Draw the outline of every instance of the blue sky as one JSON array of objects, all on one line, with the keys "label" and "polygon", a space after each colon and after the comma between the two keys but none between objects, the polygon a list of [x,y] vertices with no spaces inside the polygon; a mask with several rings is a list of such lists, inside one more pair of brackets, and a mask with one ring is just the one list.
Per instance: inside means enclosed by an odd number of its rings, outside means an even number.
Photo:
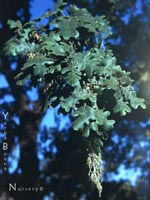
[{"label": "blue sky", "polygon": [[31,10],[30,8],[31,14],[32,12],[31,19],[32,19],[36,18],[44,14],[47,9],[52,9],[54,5],[54,1],[52,0],[35,0],[31,2]]}]

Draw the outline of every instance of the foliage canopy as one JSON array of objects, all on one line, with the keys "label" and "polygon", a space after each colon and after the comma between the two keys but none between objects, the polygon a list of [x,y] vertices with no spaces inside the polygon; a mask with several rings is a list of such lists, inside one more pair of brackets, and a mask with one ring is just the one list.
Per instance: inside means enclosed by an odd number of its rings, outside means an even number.
[{"label": "foliage canopy", "polygon": [[[104,43],[105,39],[111,35],[111,30],[108,22],[104,16],[92,16],[86,9],[73,6],[67,6],[67,12],[65,3],[59,1],[53,12],[47,12],[42,16],[34,20],[28,22],[23,25],[20,21],[7,20],[10,28],[15,30],[15,36],[10,39],[6,44],[4,49],[7,55],[22,56],[25,60],[20,72],[16,77],[18,85],[30,84],[34,86],[41,84],[45,86],[44,92],[47,97],[44,110],[48,107],[54,107],[60,104],[59,112],[65,114],[70,113],[73,118],[73,130],[82,132],[82,135],[86,137],[89,144],[87,163],[89,167],[89,175],[91,179],[96,185],[99,191],[100,197],[102,188],[99,179],[102,173],[101,154],[101,148],[103,144],[102,140],[106,132],[114,127],[115,120],[112,113],[116,113],[123,116],[132,111],[131,108],[136,109],[139,107],[145,108],[145,104],[143,99],[136,96],[136,92],[133,86],[133,81],[130,77],[130,73],[125,71],[119,66],[113,53]],[[43,19],[47,20],[45,25],[40,21]],[[101,99],[105,99],[105,105],[101,104]]]}]

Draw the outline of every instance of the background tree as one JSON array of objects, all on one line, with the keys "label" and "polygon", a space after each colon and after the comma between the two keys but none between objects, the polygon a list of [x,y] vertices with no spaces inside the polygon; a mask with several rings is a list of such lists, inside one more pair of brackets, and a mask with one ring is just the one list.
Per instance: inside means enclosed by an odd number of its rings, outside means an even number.
[{"label": "background tree", "polygon": [[[15,82],[14,78],[18,72],[20,66],[22,62],[20,58],[16,57],[15,59],[11,57],[7,58],[3,55],[1,50],[1,72],[5,77],[8,84],[8,88],[2,88],[0,92],[1,97],[3,100],[1,104],[1,119],[2,117],[2,111],[6,113],[7,111],[9,114],[9,122],[7,126],[8,136],[7,138],[9,146],[9,153],[11,152],[13,147],[15,147],[16,142],[15,142],[18,137],[19,141],[21,152],[19,168],[20,166],[22,171],[22,176],[19,176],[17,170],[16,170],[14,174],[10,176],[6,173],[1,174],[1,179],[0,184],[1,192],[8,192],[8,182],[17,182],[21,184],[26,185],[26,179],[28,175],[28,183],[31,184],[31,180],[35,186],[38,174],[38,162],[36,154],[36,147],[35,149],[36,141],[36,135],[38,131],[38,125],[41,118],[40,110],[36,109],[30,110],[31,103],[26,91],[30,90],[30,87],[19,87],[13,82]],[[9,1],[1,2],[0,15],[1,30],[0,31],[0,46],[3,48],[5,42],[11,37],[12,33],[8,27],[7,22],[8,19],[20,20],[24,23],[30,19],[29,9],[30,7],[29,1],[11,1],[7,0]],[[3,154],[1,157],[1,168],[3,168],[3,158]],[[20,198],[17,193],[14,195],[16,199]],[[7,98],[9,98],[11,97],[14,99],[11,101],[7,101]],[[30,199],[35,199],[34,192],[32,198],[30,194]],[[20,120],[18,125],[17,120]],[[27,161],[25,166],[24,161]],[[33,175],[29,177],[30,173]],[[2,154],[4,153],[1,151]]]}]

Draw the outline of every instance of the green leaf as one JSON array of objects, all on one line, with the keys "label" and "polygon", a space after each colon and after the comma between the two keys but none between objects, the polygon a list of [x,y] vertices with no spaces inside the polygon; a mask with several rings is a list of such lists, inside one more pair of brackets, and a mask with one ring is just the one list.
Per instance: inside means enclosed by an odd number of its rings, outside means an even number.
[{"label": "green leaf", "polygon": [[91,139],[91,143],[92,147],[93,148],[95,153],[98,154],[99,153],[102,146],[103,146],[103,142],[99,139],[93,136]]},{"label": "green leaf", "polygon": [[106,120],[103,126],[104,130],[107,131],[108,131],[114,128],[114,126],[115,120]]},{"label": "green leaf", "polygon": [[122,87],[122,89],[121,89],[123,93],[123,94],[125,97],[125,99],[130,101],[130,104],[132,108],[137,109],[139,106],[144,109],[146,108],[145,101],[144,99],[137,97],[136,92],[132,86],[133,85],[129,85],[126,87]]},{"label": "green leaf", "polygon": [[33,72],[35,76],[45,76],[43,75],[47,74],[47,66],[45,65],[49,65],[48,66],[54,63],[52,59],[48,58],[44,57],[46,56],[41,55],[37,55],[37,56],[33,58],[29,58],[27,61],[24,65],[22,69],[22,70],[26,70],[28,68],[32,67],[34,68]]},{"label": "green leaf", "polygon": [[56,72],[54,71],[61,71],[61,65],[51,65],[51,66],[47,68],[47,74],[49,73],[52,74]]},{"label": "green leaf", "polygon": [[[73,124],[73,128],[76,130],[83,129],[85,124],[90,125],[91,129],[93,130],[93,129],[98,131],[98,129],[97,125],[103,126],[104,130],[107,131],[113,128],[113,124],[116,122],[114,120],[110,120],[106,118],[110,115],[110,111],[96,110],[86,105],[85,105],[81,107],[72,114],[74,117],[78,117],[74,120]],[[97,124],[94,124],[95,123]]]},{"label": "green leaf", "polygon": [[34,75],[36,76],[40,76],[40,77],[45,75],[46,73],[47,75],[47,70],[46,66],[42,66],[36,65],[36,66],[33,71]]},{"label": "green leaf", "polygon": [[67,65],[69,66],[63,68],[61,72],[63,74],[65,74],[67,72],[73,72],[73,73],[78,75],[82,75],[82,71],[84,71],[89,61],[89,57],[90,53],[89,51],[81,53],[82,52],[77,52],[76,54],[73,50],[70,54],[71,61],[70,65]]},{"label": "green leaf", "polygon": [[30,38],[30,33],[32,32],[31,28],[25,28],[27,29],[23,29],[23,32],[22,30],[21,35],[24,41],[28,41]]},{"label": "green leaf", "polygon": [[69,85],[74,86],[79,84],[79,80],[82,78],[78,75],[74,73],[76,72],[72,72],[68,73],[68,74],[66,78],[66,81]]},{"label": "green leaf", "polygon": [[5,45],[4,50],[4,52],[7,54],[5,55],[9,55],[16,56],[20,54],[24,56],[25,56],[30,52],[34,51],[35,47],[35,43],[28,43],[25,41],[21,39],[18,40],[16,37],[11,38]]},{"label": "green leaf", "polygon": [[117,104],[113,109],[114,113],[115,113],[119,112],[121,116],[127,115],[125,114],[131,112],[131,108],[128,106],[128,102],[123,102],[122,100],[118,100],[117,103]]},{"label": "green leaf", "polygon": [[117,79],[113,77],[110,78],[112,79],[108,79],[104,80],[103,84],[107,86],[107,89],[111,89],[116,90],[118,89],[119,83]]},{"label": "green leaf", "polygon": [[94,109],[93,109],[90,107],[86,105],[79,107],[78,110],[75,111],[72,115],[72,116],[76,117],[78,117],[74,120],[73,125],[74,130],[78,130],[84,128],[85,123],[86,124],[88,124],[91,122],[88,120],[94,120],[95,118],[94,113]]},{"label": "green leaf", "polygon": [[46,38],[45,34],[42,38],[43,43],[42,44],[42,49],[45,50],[43,51],[48,50],[50,55],[51,53],[53,57],[53,55],[58,56],[64,56],[70,52],[71,50],[71,46],[66,43],[62,42],[61,39],[60,35],[56,33],[50,32],[50,33]]},{"label": "green leaf", "polygon": [[95,122],[91,122],[90,124],[90,128],[98,134],[98,124]]},{"label": "green leaf", "polygon": [[65,18],[60,17],[58,22],[55,25],[56,28],[59,28],[59,34],[66,40],[67,40],[72,37],[77,38],[79,35],[79,33],[76,28],[77,28],[77,20],[78,22],[77,18],[73,18],[69,17]]},{"label": "green leaf", "polygon": [[113,120],[111,120],[107,119],[110,114],[110,112],[109,111],[97,110],[95,112],[96,123],[100,125],[101,126],[103,126],[104,130],[108,131],[109,130],[113,128],[113,124],[116,122]]},{"label": "green leaf", "polygon": [[89,137],[90,133],[90,127],[91,129],[90,125],[86,125],[83,131],[82,135],[85,137]]},{"label": "green leaf", "polygon": [[73,107],[73,109],[77,109],[76,105],[78,101],[78,99],[73,95],[67,98],[61,97],[60,100],[61,101],[60,104],[63,109],[65,109],[66,112],[69,112]]},{"label": "green leaf", "polygon": [[9,19],[7,22],[8,26],[9,24],[10,29],[22,28],[22,24],[20,20],[15,20],[17,21],[11,20]]},{"label": "green leaf", "polygon": [[83,27],[87,29],[89,31],[87,32],[92,32],[97,35],[101,36],[102,31],[103,32],[105,37],[109,36],[111,33],[110,29],[108,25],[108,21],[105,18],[105,16],[94,17],[84,8],[81,9],[74,6],[70,6],[69,11],[70,14],[78,18],[78,27]]},{"label": "green leaf", "polygon": [[131,85],[133,81],[129,76],[125,75],[119,78],[121,84],[124,85]]},{"label": "green leaf", "polygon": [[137,109],[140,105],[141,108],[146,109],[145,100],[143,98],[135,97],[130,99],[131,102],[131,106],[135,109]]}]

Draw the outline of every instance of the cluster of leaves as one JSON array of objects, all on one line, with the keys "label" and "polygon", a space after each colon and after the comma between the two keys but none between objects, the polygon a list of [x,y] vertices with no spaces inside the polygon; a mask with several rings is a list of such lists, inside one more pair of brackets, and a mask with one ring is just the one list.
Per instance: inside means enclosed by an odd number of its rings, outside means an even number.
[{"label": "cluster of leaves", "polygon": [[[8,21],[10,28],[15,29],[15,36],[6,43],[5,49],[6,55],[22,56],[26,59],[25,63],[20,72],[16,77],[19,85],[24,85],[28,80],[32,85],[44,84],[47,97],[47,101],[46,106],[54,107],[60,105],[59,111],[63,113],[71,113],[74,119],[73,124],[73,129],[77,131],[81,131],[84,136],[89,138],[91,151],[98,155],[99,155],[102,144],[103,132],[107,131],[113,128],[115,121],[114,119],[109,119],[111,112],[118,113],[122,116],[126,115],[126,113],[131,112],[131,108],[137,109],[139,105],[140,107],[145,108],[144,100],[136,96],[136,92],[133,87],[131,78],[129,77],[130,73],[122,70],[120,66],[116,64],[116,59],[111,50],[108,49],[103,45],[105,38],[109,37],[111,33],[108,21],[105,18],[105,16],[100,16],[94,17],[85,9],[81,9],[74,6],[68,6],[66,12],[66,4],[60,1],[56,6],[54,12],[47,12],[46,14],[39,18],[22,25],[20,21]],[[111,111],[107,105],[108,104],[102,105],[98,103],[99,99],[105,98],[109,103],[110,99],[110,96],[106,94],[112,94],[115,102],[112,110]],[[46,26],[41,23],[41,19],[46,19]]]}]

